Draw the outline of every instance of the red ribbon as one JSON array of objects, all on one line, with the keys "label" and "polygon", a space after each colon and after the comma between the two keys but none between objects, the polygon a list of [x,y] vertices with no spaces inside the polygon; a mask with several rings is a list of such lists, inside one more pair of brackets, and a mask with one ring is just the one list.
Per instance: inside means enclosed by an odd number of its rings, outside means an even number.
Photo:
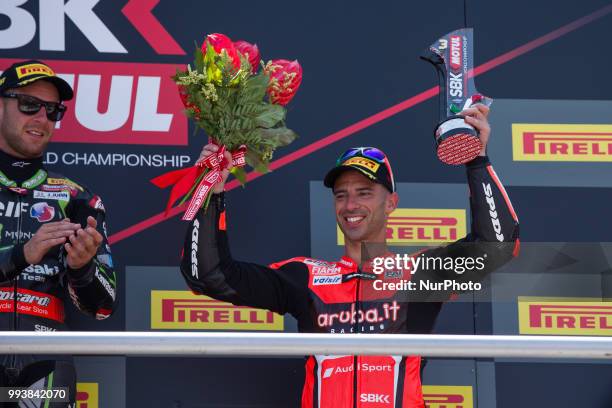
[{"label": "red ribbon", "polygon": [[[184,220],[192,220],[212,190],[214,185],[222,181],[221,172],[229,166],[224,156],[226,150],[225,146],[221,146],[218,151],[197,162],[193,167],[172,171],[161,175],[151,180],[153,184],[160,188],[165,188],[173,185],[165,212],[168,213],[174,203],[181,197],[187,194],[192,188],[197,179],[205,172],[207,172],[202,178],[196,188],[188,204],[187,209],[182,218]],[[246,163],[245,155],[246,151],[246,146],[242,146],[232,153],[232,165],[235,167],[244,167]]]}]

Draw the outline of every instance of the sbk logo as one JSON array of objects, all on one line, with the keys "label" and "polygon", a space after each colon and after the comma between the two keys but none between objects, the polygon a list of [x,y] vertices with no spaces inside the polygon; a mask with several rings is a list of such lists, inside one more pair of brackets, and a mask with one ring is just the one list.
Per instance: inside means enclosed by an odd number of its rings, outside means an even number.
[{"label": "sbk logo", "polygon": [[[184,67],[177,64],[163,64],[68,61],[48,61],[58,74],[75,88],[75,99],[66,103],[69,107],[62,121],[57,123],[53,138],[53,142],[122,144],[187,145],[187,117],[181,113],[184,108],[178,94],[176,86],[170,77]],[[12,59],[0,59],[0,66],[8,66],[18,60]]]},{"label": "sbk logo", "polygon": [[[66,33],[65,26],[67,17],[93,46],[101,53],[128,53],[127,49],[93,10],[100,0],[38,0],[39,44],[41,51],[66,51]],[[120,11],[157,54],[164,55],[185,55],[185,52],[151,12],[161,0],[129,0]],[[9,26],[0,32],[0,49],[13,49],[25,46],[33,40],[36,34],[37,28],[36,18],[29,11],[22,7],[28,0],[1,0],[0,5],[0,14],[9,18]],[[104,4],[111,4],[114,2],[108,1]]]},{"label": "sbk logo", "polygon": [[360,402],[381,403],[390,404],[390,400],[389,395],[385,394],[374,394],[370,393],[366,394],[367,393],[364,393],[360,394]]}]

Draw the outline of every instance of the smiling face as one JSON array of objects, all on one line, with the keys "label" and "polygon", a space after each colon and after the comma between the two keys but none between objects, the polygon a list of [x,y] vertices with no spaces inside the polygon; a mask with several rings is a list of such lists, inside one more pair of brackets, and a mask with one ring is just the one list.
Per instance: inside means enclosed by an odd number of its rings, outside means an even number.
[{"label": "smiling face", "polygon": [[374,182],[356,170],[347,170],[340,175],[335,182],[333,190],[337,223],[344,234],[346,244],[364,242],[384,242],[386,234],[386,225],[389,214],[398,206],[398,193],[391,193],[380,184]]},{"label": "smiling face", "polygon": [[[27,115],[19,111],[17,98],[0,98],[0,150],[17,158],[28,159],[40,157],[44,152],[52,135],[55,123],[47,119],[44,106],[35,115]],[[48,102],[59,102],[59,94],[54,85],[45,81],[37,81],[26,86],[10,90],[12,93],[29,95]]]}]

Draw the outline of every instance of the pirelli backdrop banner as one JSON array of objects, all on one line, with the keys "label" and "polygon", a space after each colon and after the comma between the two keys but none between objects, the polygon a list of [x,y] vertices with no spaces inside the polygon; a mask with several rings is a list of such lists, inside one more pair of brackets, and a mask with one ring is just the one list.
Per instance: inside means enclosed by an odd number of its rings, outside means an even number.
[{"label": "pirelli backdrop banner", "polygon": [[495,112],[491,114],[491,124],[495,134],[490,143],[489,150],[491,156],[496,158],[495,163],[497,172],[503,175],[503,180],[508,185],[537,186],[610,187],[612,182],[612,100],[593,101],[567,100],[514,100],[495,100]]},{"label": "pirelli backdrop banner", "polygon": [[[106,321],[93,321],[67,306],[67,321],[74,330],[194,331],[199,330],[296,332],[293,318],[228,304],[190,293],[177,270],[186,224],[163,212],[168,194],[148,181],[164,172],[192,165],[208,138],[187,121],[171,75],[191,62],[194,48],[208,32],[257,43],[263,59],[298,59],[304,70],[302,85],[289,108],[286,123],[300,135],[294,143],[274,153],[273,172],[251,179],[246,188],[227,189],[227,226],[233,254],[237,259],[265,264],[301,255],[335,261],[341,255],[343,242],[334,220],[331,194],[320,182],[342,151],[354,146],[377,146],[388,154],[399,187],[400,205],[389,221],[386,239],[401,253],[462,238],[471,227],[464,169],[444,166],[436,158],[432,132],[438,121],[437,80],[432,68],[417,58],[433,40],[462,26],[474,27],[475,82],[480,92],[493,98],[489,155],[519,217],[522,242],[612,242],[609,207],[612,200],[612,81],[608,80],[612,57],[608,47],[612,17],[610,0],[588,0],[556,3],[553,13],[547,0],[400,2],[344,2],[314,1],[219,2],[189,0],[0,0],[0,70],[22,59],[43,59],[76,90],[44,158],[47,167],[87,186],[103,200],[107,213],[107,230],[118,280],[118,308]],[[79,408],[229,406],[298,407],[304,374],[302,358],[234,358],[88,357],[77,360],[79,375]],[[610,322],[606,300],[612,292],[611,277],[564,249],[549,259],[585,274],[575,282],[573,275],[532,263],[528,274],[520,262],[492,279],[483,302],[474,302],[467,294],[445,305],[435,327],[436,333],[608,335]],[[605,408],[612,407],[610,367],[603,362],[430,360],[424,368],[424,395],[429,408],[582,406]],[[13,239],[17,233],[2,226],[18,207],[0,202],[0,235]]]}]

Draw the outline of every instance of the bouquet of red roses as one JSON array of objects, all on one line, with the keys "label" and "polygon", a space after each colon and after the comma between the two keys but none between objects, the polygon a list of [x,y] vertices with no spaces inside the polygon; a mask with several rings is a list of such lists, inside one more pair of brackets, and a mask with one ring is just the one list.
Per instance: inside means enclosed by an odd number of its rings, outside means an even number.
[{"label": "bouquet of red roses", "polygon": [[179,71],[173,78],[178,86],[180,96],[185,106],[187,116],[195,121],[197,127],[203,129],[212,141],[221,147],[218,153],[196,163],[194,167],[169,172],[151,180],[156,186],[163,188],[174,185],[166,211],[182,196],[181,204],[190,200],[183,219],[191,220],[202,206],[207,207],[212,187],[221,179],[220,172],[230,164],[225,162],[223,154],[226,150],[232,153],[233,174],[242,184],[246,183],[246,173],[243,167],[247,164],[257,171],[264,173],[268,171],[268,165],[276,148],[288,145],[298,136],[285,126],[286,106],[294,96],[302,80],[302,69],[297,61],[277,60],[262,63],[258,47],[245,41],[233,42],[224,34],[209,34],[200,48],[196,47],[194,64],[185,71]]}]

